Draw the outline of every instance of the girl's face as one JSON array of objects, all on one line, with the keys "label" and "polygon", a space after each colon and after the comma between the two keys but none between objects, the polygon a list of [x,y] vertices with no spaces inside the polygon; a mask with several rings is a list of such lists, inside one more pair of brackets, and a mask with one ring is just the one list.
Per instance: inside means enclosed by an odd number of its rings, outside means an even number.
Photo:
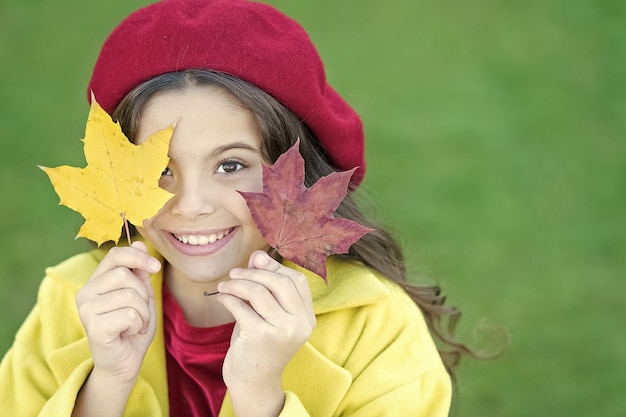
[{"label": "girl's face", "polygon": [[151,220],[145,221],[138,232],[161,253],[169,264],[166,270],[166,279],[186,280],[198,283],[215,283],[226,278],[231,268],[247,266],[249,255],[255,250],[269,248],[257,228],[242,197],[236,190],[258,192],[262,191],[262,171],[261,138],[252,113],[240,106],[237,100],[217,87],[195,87],[182,90],[159,92],[151,98],[144,109],[139,125],[137,144],[145,141],[150,134],[170,126],[175,126],[169,149],[170,163],[160,179],[160,186],[175,195]]}]

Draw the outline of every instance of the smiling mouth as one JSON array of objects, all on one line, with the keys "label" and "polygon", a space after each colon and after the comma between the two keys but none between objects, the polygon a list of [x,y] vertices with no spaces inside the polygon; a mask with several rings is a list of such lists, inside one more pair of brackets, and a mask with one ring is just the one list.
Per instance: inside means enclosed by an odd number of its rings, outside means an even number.
[{"label": "smiling mouth", "polygon": [[187,234],[172,234],[176,239],[182,243],[194,246],[199,246],[212,244],[230,234],[235,228],[231,228],[214,234],[205,235]]}]

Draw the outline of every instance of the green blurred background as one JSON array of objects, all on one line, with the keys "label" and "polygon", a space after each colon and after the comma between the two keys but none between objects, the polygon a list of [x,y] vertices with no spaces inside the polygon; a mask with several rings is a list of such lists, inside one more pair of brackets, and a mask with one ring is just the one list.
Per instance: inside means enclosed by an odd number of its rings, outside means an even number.
[{"label": "green blurred background", "polygon": [[[450,302],[464,311],[460,334],[471,343],[473,327],[485,317],[506,327],[512,335],[512,346],[503,358],[488,362],[465,360],[460,369],[456,416],[625,416],[626,316],[623,281],[626,276],[626,68],[626,2],[565,0],[509,2],[492,0],[296,1],[276,0],[269,2],[303,23],[323,56],[331,82],[363,116],[367,135],[368,175],[363,187],[378,206],[375,213],[393,227],[406,248],[414,279],[442,284]],[[81,143],[87,114],[85,89],[99,46],[120,18],[148,1],[13,0],[0,2],[0,181],[2,185],[0,263],[0,356],[9,348],[15,332],[35,301],[36,289],[46,267],[90,246],[86,241],[73,239],[82,221],[81,216],[57,204],[58,200],[45,176],[35,164],[84,166]]]}]

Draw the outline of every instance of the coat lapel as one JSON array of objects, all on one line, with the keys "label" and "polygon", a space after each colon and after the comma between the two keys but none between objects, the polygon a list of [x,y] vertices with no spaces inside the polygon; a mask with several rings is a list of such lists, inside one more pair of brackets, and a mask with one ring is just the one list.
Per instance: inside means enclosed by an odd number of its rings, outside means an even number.
[{"label": "coat lapel", "polygon": [[309,343],[306,343],[289,363],[283,374],[283,386],[285,390],[293,392],[300,400],[305,408],[316,415],[321,417],[332,416],[347,392],[352,382],[352,376],[347,370],[337,365],[328,359]]}]

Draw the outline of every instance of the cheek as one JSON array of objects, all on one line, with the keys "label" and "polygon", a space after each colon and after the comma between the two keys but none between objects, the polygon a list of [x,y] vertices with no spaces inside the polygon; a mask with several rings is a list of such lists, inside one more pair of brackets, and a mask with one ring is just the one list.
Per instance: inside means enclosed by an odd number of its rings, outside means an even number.
[{"label": "cheek", "polygon": [[147,232],[145,226],[147,221],[144,221],[144,226],[142,227],[136,227],[136,229],[139,234],[142,238],[146,239]]},{"label": "cheek", "polygon": [[151,221],[147,220],[143,223],[143,227],[136,227],[138,233],[145,242],[154,248],[158,251],[162,249],[162,244],[161,239],[156,231],[153,227]]},{"label": "cheek", "polygon": [[263,175],[262,164],[259,162],[250,167],[237,181],[236,184],[234,184],[230,187],[238,191],[260,193],[263,191]]},{"label": "cheek", "polygon": [[154,228],[153,226],[154,220],[154,218],[146,220],[145,219],[141,227],[137,226],[136,227],[136,228],[138,232],[144,239],[148,239],[149,235],[153,232]]},{"label": "cheek", "polygon": [[262,193],[263,191],[263,186],[262,182],[258,184],[248,184],[250,185],[244,188],[246,189],[242,188],[238,190],[251,193]]}]

